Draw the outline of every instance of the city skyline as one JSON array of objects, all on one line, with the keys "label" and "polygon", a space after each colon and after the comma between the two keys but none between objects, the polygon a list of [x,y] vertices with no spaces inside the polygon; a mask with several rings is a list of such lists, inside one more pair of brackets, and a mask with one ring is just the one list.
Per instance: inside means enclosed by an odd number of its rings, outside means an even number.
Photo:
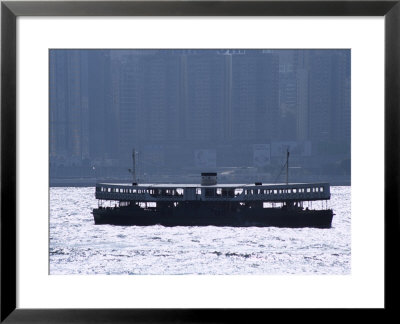
[{"label": "city skyline", "polygon": [[[293,151],[299,165],[309,164],[311,160],[320,163],[339,163],[350,159],[351,95],[350,50],[217,50],[50,50],[50,168],[65,166],[100,166],[125,167],[130,161],[133,148],[139,150],[143,161],[150,165],[147,170],[200,167],[198,158],[199,152],[205,153],[214,168],[248,166],[268,168],[285,145]],[[257,156],[270,154],[264,165],[257,164]],[[264,145],[263,153],[259,145]]]}]

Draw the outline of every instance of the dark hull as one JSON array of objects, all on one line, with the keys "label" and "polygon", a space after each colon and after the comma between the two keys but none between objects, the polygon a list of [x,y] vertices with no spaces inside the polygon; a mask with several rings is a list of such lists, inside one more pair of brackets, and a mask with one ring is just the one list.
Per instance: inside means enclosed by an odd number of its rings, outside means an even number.
[{"label": "dark hull", "polygon": [[308,210],[276,208],[247,208],[231,210],[229,209],[217,209],[207,208],[200,206],[188,206],[184,208],[170,207],[159,210],[147,210],[136,206],[134,207],[102,208],[93,210],[95,224],[106,224],[128,226],[128,225],[145,226],[153,225],[174,226],[217,226],[248,227],[252,226],[261,227],[281,227],[298,228],[303,227],[330,228],[332,223],[333,213],[332,209],[322,210]]}]

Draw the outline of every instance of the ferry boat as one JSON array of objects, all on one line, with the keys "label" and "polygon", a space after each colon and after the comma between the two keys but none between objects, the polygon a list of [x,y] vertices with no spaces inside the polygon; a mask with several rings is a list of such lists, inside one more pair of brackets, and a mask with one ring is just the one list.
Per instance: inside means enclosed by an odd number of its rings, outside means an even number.
[{"label": "ferry boat", "polygon": [[[135,152],[133,152],[133,180],[131,184],[122,184],[100,183],[96,184],[95,196],[98,201],[98,208],[93,209],[94,223],[99,224],[148,226],[152,225],[175,226],[220,226],[247,227],[251,226],[264,227],[268,226],[297,228],[302,227],[330,228],[334,214],[332,209],[328,208],[328,202],[330,198],[330,183],[288,183],[288,164],[289,152],[287,152],[287,179],[286,184],[264,184],[260,182],[248,184],[218,184],[216,172],[201,173],[201,182],[197,184],[138,184],[135,175]],[[323,201],[324,209],[312,209],[313,201]]]}]

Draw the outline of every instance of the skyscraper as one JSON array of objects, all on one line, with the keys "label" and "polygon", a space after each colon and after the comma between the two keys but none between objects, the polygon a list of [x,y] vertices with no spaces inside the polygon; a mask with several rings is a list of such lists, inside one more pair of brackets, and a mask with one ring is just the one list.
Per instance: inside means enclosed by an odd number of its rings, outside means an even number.
[{"label": "skyscraper", "polygon": [[315,142],[334,142],[338,143],[342,141],[350,142],[350,66],[349,51],[337,50],[315,50],[310,52],[309,93],[309,138]]},{"label": "skyscraper", "polygon": [[129,158],[132,148],[150,144],[162,144],[179,140],[179,117],[181,92],[180,83],[180,57],[160,51],[155,55],[154,51],[144,51],[139,55],[127,56],[125,61],[120,65],[119,96],[119,155],[125,159]]},{"label": "skyscraper", "polygon": [[197,143],[214,143],[221,142],[225,136],[224,118],[227,110],[227,106],[226,85],[228,81],[227,60],[229,60],[228,56],[224,55],[219,55],[215,52],[210,52],[212,53],[187,55],[183,56],[184,62],[184,77],[185,82],[183,82],[185,119],[185,136],[187,140]]},{"label": "skyscraper", "polygon": [[89,136],[90,156],[92,159],[115,158],[117,151],[117,139],[115,135],[118,131],[117,118],[118,120],[118,108],[113,99],[111,60],[109,51],[103,50],[87,50],[88,60],[88,88],[89,108],[90,118],[89,122],[90,130]]},{"label": "skyscraper", "polygon": [[50,155],[51,159],[62,159],[66,163],[80,163],[81,160],[89,157],[89,139],[88,78],[88,62],[87,53],[79,50],[51,50],[49,55],[50,65],[49,87],[50,97]]},{"label": "skyscraper", "polygon": [[232,134],[233,140],[250,142],[269,141],[274,137],[278,129],[279,85],[278,62],[278,58],[276,54],[247,51],[245,55],[232,55]]}]

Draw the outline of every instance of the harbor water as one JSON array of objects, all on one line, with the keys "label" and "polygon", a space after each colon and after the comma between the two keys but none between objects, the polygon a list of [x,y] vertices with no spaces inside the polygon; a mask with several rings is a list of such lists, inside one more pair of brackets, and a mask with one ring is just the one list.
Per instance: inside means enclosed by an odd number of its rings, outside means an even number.
[{"label": "harbor water", "polygon": [[[267,227],[263,228],[252,227],[240,228],[207,226],[203,227],[124,226],[94,225],[92,211],[97,205],[93,187],[50,187],[49,239],[49,271],[51,275],[71,274],[148,275],[203,275],[246,275],[321,274],[347,275],[351,273],[351,186],[332,186],[328,207],[333,209],[334,215],[331,229],[302,228],[298,229]],[[323,207],[314,202],[312,208]]]}]

